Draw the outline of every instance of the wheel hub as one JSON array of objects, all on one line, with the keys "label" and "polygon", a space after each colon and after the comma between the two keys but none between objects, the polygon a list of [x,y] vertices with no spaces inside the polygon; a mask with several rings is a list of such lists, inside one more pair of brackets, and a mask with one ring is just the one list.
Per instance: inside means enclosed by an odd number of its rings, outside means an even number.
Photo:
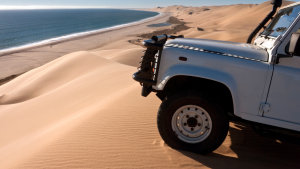
[{"label": "wheel hub", "polygon": [[206,139],[209,135],[211,131],[212,126],[212,122],[210,117],[208,113],[202,108],[198,106],[192,105],[188,105],[180,108],[174,113],[172,120],[172,126],[173,130],[180,140],[181,140],[188,143],[198,143]]},{"label": "wheel hub", "polygon": [[198,123],[197,119],[193,117],[189,117],[191,118],[188,118],[187,123],[189,127],[195,127]]}]

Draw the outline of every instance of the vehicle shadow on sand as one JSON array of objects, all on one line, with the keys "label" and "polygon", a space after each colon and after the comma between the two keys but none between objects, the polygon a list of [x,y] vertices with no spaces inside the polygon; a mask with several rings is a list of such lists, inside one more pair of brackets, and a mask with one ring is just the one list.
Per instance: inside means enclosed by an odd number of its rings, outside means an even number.
[{"label": "vehicle shadow on sand", "polygon": [[277,140],[270,138],[260,136],[253,132],[248,124],[235,122],[233,124],[231,121],[229,132],[227,137],[224,143],[215,151],[207,155],[202,155],[194,153],[183,151],[177,150],[182,154],[210,168],[219,169],[234,168],[238,169],[269,168],[278,168],[283,169],[300,168],[300,146],[298,145],[286,142],[281,142]]}]

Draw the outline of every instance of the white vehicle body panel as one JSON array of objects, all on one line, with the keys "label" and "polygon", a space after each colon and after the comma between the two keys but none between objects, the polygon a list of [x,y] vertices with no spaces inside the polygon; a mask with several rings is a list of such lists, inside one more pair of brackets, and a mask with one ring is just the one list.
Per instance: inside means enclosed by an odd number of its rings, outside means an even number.
[{"label": "white vehicle body panel", "polygon": [[[246,113],[242,114],[241,118],[251,121],[260,123],[270,125],[287,129],[298,131],[300,131],[300,125],[295,123],[292,123],[280,120],[270,118],[266,117],[256,116],[249,114],[244,114]],[[272,109],[271,110],[272,112]]]},{"label": "white vehicle body panel", "polygon": [[[163,90],[164,87],[169,79],[175,76],[182,75],[198,77],[209,79],[222,83],[228,87],[234,100],[234,107],[236,115],[240,116],[240,113],[245,113],[257,115],[261,101],[267,77],[268,72],[270,68],[270,64],[267,62],[258,61],[236,57],[220,55],[192,50],[188,50],[180,48],[165,47],[162,55],[157,85],[152,88],[158,90]],[[186,57],[188,61],[184,62],[177,59],[181,56]],[[262,51],[266,54],[263,54],[259,51],[260,54],[267,59],[267,51]],[[171,41],[167,43],[175,43]],[[213,50],[213,47],[208,49]],[[190,43],[185,43],[186,45]]]},{"label": "white vehicle body panel", "polygon": [[[274,70],[269,92],[267,102],[271,104],[273,110],[268,113],[264,113],[263,116],[270,118],[287,122],[291,124],[295,124],[300,125],[300,103],[299,105],[300,99],[300,56],[294,56],[290,58],[284,58],[280,59],[280,63],[275,65],[274,66]],[[299,15],[293,24],[285,34],[281,40],[281,44],[278,44],[277,51],[278,54],[286,54],[285,49],[290,40],[292,33],[298,31],[300,27]]]}]

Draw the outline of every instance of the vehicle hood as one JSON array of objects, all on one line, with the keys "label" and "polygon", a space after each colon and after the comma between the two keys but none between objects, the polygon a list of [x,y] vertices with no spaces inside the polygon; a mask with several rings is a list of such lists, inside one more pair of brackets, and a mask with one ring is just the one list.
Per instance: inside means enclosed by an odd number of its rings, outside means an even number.
[{"label": "vehicle hood", "polygon": [[210,53],[216,54],[220,54],[226,56],[240,58],[244,59],[248,59],[267,62],[268,60],[268,54],[266,50],[255,45],[251,44],[241,43],[222,41],[213,40],[201,39],[183,38],[179,38],[174,40],[170,40],[166,42],[165,46],[170,47],[182,48],[184,50],[197,50]]}]

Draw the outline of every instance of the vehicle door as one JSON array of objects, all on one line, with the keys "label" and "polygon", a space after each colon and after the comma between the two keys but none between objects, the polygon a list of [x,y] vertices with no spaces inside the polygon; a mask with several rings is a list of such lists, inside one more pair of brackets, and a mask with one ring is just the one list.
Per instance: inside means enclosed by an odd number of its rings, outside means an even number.
[{"label": "vehicle door", "polygon": [[[270,104],[270,112],[264,112],[263,116],[292,123],[296,123],[300,124],[300,56],[292,56],[294,57],[282,58],[280,59],[278,64],[274,64],[274,69],[272,78],[267,99],[267,103]],[[285,37],[277,49],[277,54],[281,54],[287,56],[289,56],[288,50],[289,46],[289,42],[291,38],[291,33],[299,31],[300,25],[298,22],[299,18],[300,6],[294,6],[282,10],[281,16],[276,16],[269,26],[269,30],[265,29],[265,33],[276,37],[281,36]]]}]

